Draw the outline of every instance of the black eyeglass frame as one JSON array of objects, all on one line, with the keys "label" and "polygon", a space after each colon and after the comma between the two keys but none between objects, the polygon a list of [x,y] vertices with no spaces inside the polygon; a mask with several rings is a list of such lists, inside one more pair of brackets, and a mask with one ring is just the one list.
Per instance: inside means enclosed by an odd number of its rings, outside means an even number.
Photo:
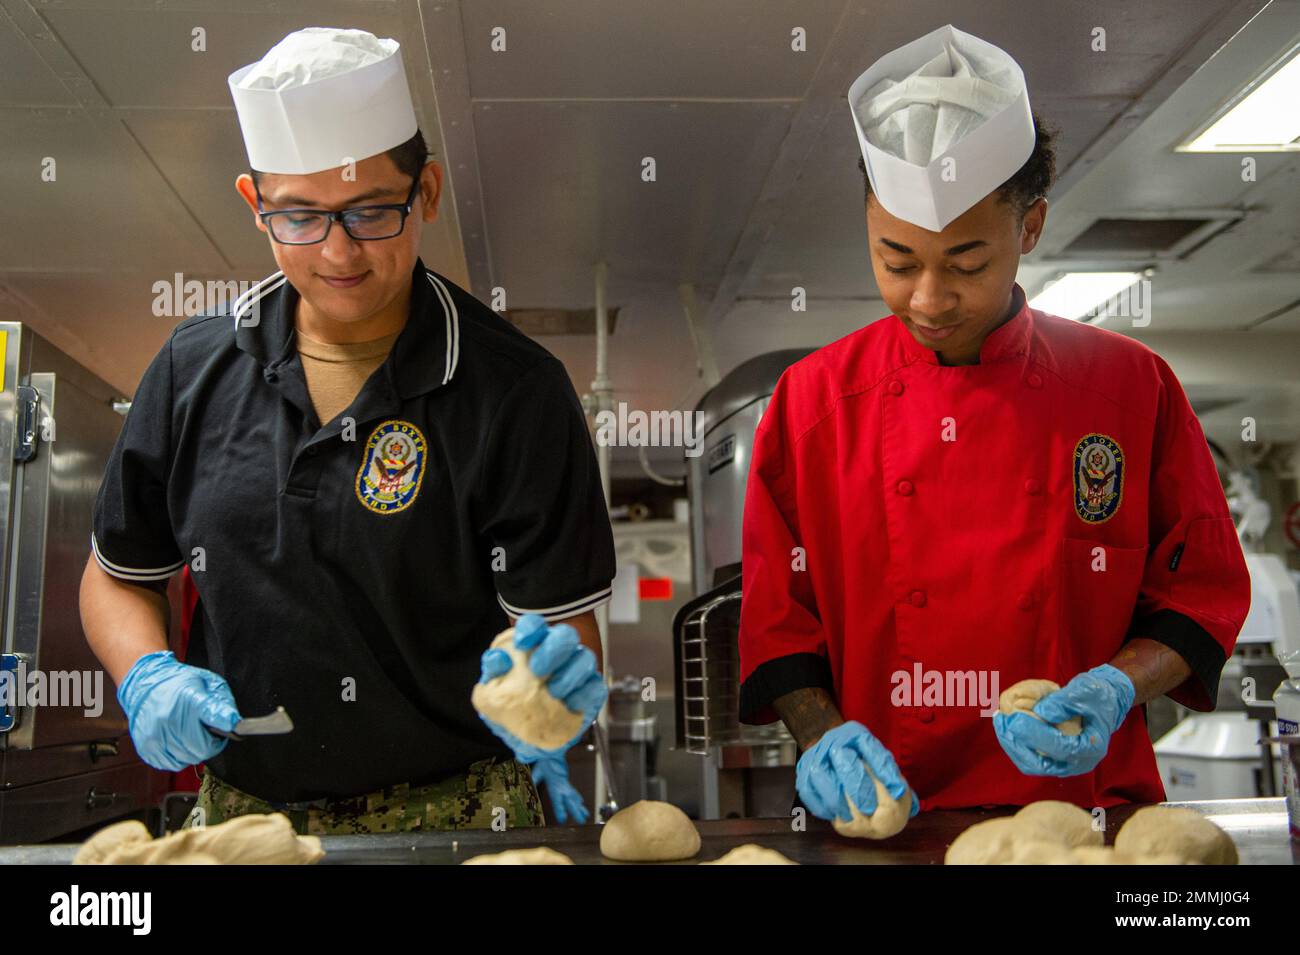
[{"label": "black eyeglass frame", "polygon": [[[327,239],[334,223],[338,222],[349,237],[355,241],[381,241],[397,237],[404,231],[406,218],[410,214],[421,179],[418,175],[414,180],[405,202],[398,204],[384,204],[359,206],[337,211],[307,208],[264,211],[259,187],[255,184],[258,203],[258,216],[266,226],[273,240],[280,244],[299,246],[322,243]],[[311,214],[324,216],[328,222],[322,238],[305,242],[287,242],[276,236],[271,220],[274,216]],[[390,235],[377,237],[363,237],[355,235],[348,226],[346,217],[355,213],[366,213],[391,210],[401,212],[401,219],[398,230]]]}]

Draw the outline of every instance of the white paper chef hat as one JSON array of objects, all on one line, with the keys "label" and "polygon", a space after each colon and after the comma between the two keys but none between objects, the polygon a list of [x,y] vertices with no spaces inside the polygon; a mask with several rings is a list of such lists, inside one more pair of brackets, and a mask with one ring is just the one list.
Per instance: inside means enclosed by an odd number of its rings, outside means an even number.
[{"label": "white paper chef hat", "polygon": [[947,25],[880,58],[850,86],[848,98],[873,193],[888,213],[932,231],[940,231],[1012,176],[1032,154],[1036,135],[1023,73],[1016,61],[998,47]]},{"label": "white paper chef hat", "polygon": [[290,33],[257,62],[231,73],[228,81],[252,169],[268,173],[309,174],[379,154],[412,138],[418,127],[397,41],[358,30],[313,27]]}]

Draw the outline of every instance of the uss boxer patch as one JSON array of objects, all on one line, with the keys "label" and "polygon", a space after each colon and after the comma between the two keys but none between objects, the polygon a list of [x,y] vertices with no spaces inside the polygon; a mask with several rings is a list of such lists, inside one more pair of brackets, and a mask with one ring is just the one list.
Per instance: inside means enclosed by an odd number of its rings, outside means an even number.
[{"label": "uss boxer patch", "polygon": [[427,456],[427,444],[421,431],[413,424],[399,420],[388,420],[377,426],[368,439],[357,475],[355,488],[358,499],[366,508],[377,513],[387,514],[403,510],[413,503],[420,489]]},{"label": "uss boxer patch", "polygon": [[1074,490],[1074,503],[1077,515],[1085,522],[1092,524],[1105,522],[1113,516],[1120,505],[1122,498],[1125,457],[1119,443],[1105,435],[1092,433],[1084,436],[1077,444],[1073,456]]}]

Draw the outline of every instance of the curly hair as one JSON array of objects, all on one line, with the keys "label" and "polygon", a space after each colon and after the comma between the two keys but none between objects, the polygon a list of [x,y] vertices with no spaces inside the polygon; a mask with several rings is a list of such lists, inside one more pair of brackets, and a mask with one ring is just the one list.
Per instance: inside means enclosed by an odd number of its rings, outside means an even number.
[{"label": "curly hair", "polygon": [[[1045,197],[1056,178],[1055,141],[1059,132],[1034,115],[1035,143],[1032,153],[1018,171],[997,189],[1000,199],[1010,205],[1019,218],[1023,218],[1030,207],[1040,197]],[[871,187],[864,160],[859,155],[858,167],[862,172],[865,186],[864,199],[871,195]]]}]

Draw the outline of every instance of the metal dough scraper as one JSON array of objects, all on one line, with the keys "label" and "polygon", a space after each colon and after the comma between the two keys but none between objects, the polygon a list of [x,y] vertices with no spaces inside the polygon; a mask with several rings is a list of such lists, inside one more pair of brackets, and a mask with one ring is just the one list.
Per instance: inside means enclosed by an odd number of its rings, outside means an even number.
[{"label": "metal dough scraper", "polygon": [[240,719],[232,731],[227,732],[205,724],[208,731],[214,735],[233,740],[240,740],[246,737],[285,734],[293,731],[294,727],[292,720],[283,706],[278,706],[274,712],[263,716]]}]

